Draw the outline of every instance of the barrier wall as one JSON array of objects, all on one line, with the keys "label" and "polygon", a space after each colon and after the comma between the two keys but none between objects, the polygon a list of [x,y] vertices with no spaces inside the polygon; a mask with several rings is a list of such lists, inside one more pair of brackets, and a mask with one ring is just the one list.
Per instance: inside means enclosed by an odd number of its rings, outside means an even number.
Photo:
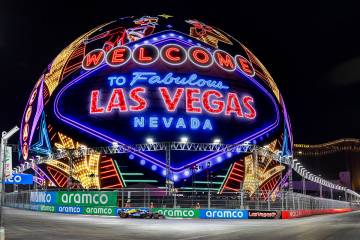
[{"label": "barrier wall", "polygon": [[303,217],[315,215],[328,214],[342,213],[346,212],[350,212],[353,210],[350,208],[344,208],[340,209],[326,209],[308,210],[285,210],[281,211],[282,220],[283,219],[290,219]]},{"label": "barrier wall", "polygon": [[[117,196],[117,192],[103,191],[61,191],[57,192],[30,192],[30,199],[29,204],[7,204],[7,206],[32,210],[35,211],[71,214],[100,215],[113,216],[117,216],[119,211],[125,209],[134,209],[132,208],[118,208]],[[151,211],[160,213],[168,218],[207,219],[289,219],[321,214],[330,214],[348,212],[353,210],[350,208],[339,208],[308,210],[285,210],[281,211],[261,210],[218,209],[204,209],[182,208],[152,208]],[[148,208],[135,208],[138,209],[148,210]]]}]

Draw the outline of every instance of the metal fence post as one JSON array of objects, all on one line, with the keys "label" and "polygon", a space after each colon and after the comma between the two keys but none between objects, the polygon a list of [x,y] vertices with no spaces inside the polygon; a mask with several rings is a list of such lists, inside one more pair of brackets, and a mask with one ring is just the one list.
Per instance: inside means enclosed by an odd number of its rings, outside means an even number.
[{"label": "metal fence post", "polygon": [[258,150],[256,147],[253,152],[253,170],[255,174],[255,181],[256,181],[255,185],[256,189],[255,192],[256,202],[255,209],[259,209],[260,202],[259,195],[259,183],[258,166]]},{"label": "metal fence post", "polygon": [[240,205],[240,209],[244,209],[243,201],[244,199],[244,193],[242,188],[240,191],[240,202],[241,200]]},{"label": "metal fence post", "polygon": [[146,191],[144,187],[143,192],[143,207],[146,208]]},{"label": "metal fence post", "polygon": [[209,188],[208,190],[208,206],[207,206],[209,210],[211,207],[211,193]]},{"label": "metal fence post", "polygon": [[124,190],[122,187],[121,198],[121,208],[124,208]]},{"label": "metal fence post", "polygon": [[176,208],[177,203],[176,200],[177,200],[176,197],[177,194],[174,190],[173,195],[173,208]]}]

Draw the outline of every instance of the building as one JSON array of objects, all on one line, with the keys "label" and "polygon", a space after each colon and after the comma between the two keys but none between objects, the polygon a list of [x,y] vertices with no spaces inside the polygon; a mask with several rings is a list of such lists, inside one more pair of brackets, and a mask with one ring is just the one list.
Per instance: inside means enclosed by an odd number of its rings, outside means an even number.
[{"label": "building", "polygon": [[[21,151],[20,160],[31,167],[41,185],[55,186],[59,188],[74,187],[89,189],[117,189],[125,187],[163,187],[170,182],[177,188],[188,189],[213,189],[220,192],[229,191],[235,192],[242,188],[253,194],[257,188],[275,194],[286,176],[285,167],[266,156],[259,156],[259,161],[255,163],[253,155],[240,152],[191,151],[186,148],[168,153],[162,149],[158,151],[137,151],[130,147],[136,144],[146,144],[151,147],[158,143],[183,143],[230,144],[250,143],[265,147],[284,156],[292,155],[292,137],[290,124],[283,99],[274,81],[267,70],[251,51],[231,36],[218,29],[197,20],[186,20],[163,14],[157,16],[125,17],[99,26],[82,35],[61,51],[40,76],[29,98],[21,124],[20,145]],[[127,148],[127,153],[104,153],[99,147]],[[74,155],[70,152],[75,149],[93,149],[86,154]],[[39,161],[44,158],[50,158],[47,162]]]},{"label": "building", "polygon": [[349,188],[355,191],[360,191],[360,139],[345,138],[321,144],[310,145],[308,144],[294,144],[294,157],[300,160],[307,169],[317,174],[321,174],[328,179],[332,179]]}]

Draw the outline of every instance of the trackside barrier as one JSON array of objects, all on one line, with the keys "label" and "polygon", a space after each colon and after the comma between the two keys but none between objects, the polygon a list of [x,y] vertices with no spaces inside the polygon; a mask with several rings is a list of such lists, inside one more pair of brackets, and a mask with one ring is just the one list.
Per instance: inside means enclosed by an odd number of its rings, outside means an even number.
[{"label": "trackside barrier", "polygon": [[153,212],[157,212],[169,218],[188,218],[192,219],[199,218],[200,214],[200,210],[199,209],[181,208],[153,208],[152,210]]},{"label": "trackside barrier", "polygon": [[350,208],[341,208],[337,209],[324,209],[306,210],[287,210],[281,211],[281,215],[282,219],[289,219],[298,218],[315,215],[326,214],[332,214],[339,213],[350,212],[353,210]]},{"label": "trackside barrier", "polygon": [[[337,209],[300,210],[269,211],[267,210],[249,210],[227,209],[184,209],[180,208],[176,209],[172,208],[154,208],[150,211],[161,213],[168,218],[195,219],[271,219],[290,219],[323,214],[331,214],[349,212],[353,210],[349,208]],[[55,213],[74,214],[94,215],[117,216],[119,210],[129,210],[134,208],[99,207],[66,206],[62,206],[38,204],[27,204],[25,205],[15,204],[8,207],[21,208],[36,211]],[[140,208],[144,210],[148,210],[148,208]]]},{"label": "trackside barrier", "polygon": [[[146,210],[149,206],[156,206],[152,211],[160,213],[169,218],[192,218],[215,219],[276,219],[281,218],[286,219],[321,214],[344,212],[351,211],[351,209],[357,209],[358,203],[350,202],[319,198],[300,194],[281,193],[274,201],[267,200],[265,206],[264,202],[251,199],[247,199],[241,195],[224,193],[221,195],[212,195],[202,192],[191,195],[186,195],[185,192],[171,196],[163,196],[163,192],[159,190],[154,191],[151,189],[131,190],[127,189],[120,191],[27,191],[7,193],[5,196],[5,206],[45,212],[58,213],[117,216],[120,209],[142,209]],[[204,208],[198,209],[194,208],[194,205],[209,206]],[[126,206],[125,202],[131,202],[131,208],[123,208]],[[208,201],[206,205],[203,201],[206,197]],[[208,199],[212,200],[211,205]]]},{"label": "trackside barrier", "polygon": [[11,207],[27,209],[35,211],[72,214],[101,215],[113,216],[117,214],[117,192],[97,191],[60,191],[58,192],[30,192],[29,196],[29,200],[27,204],[15,203],[7,203],[6,205]]},{"label": "trackside barrier", "polygon": [[250,210],[228,209],[191,209],[177,208],[179,209],[173,208],[153,208],[152,211],[157,212],[163,215],[168,218],[189,218],[196,219],[194,218],[207,219],[273,219],[280,218],[281,211],[255,210]]}]

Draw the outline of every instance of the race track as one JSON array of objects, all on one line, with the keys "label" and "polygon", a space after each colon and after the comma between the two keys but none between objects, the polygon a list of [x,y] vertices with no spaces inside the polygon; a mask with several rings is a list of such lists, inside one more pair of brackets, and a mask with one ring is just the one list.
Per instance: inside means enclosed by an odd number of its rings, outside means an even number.
[{"label": "race track", "polygon": [[353,240],[360,239],[360,211],[340,214],[309,217],[300,219],[286,220],[194,220],[171,219],[159,220],[135,219],[122,219],[114,217],[87,216],[79,215],[71,215],[37,212],[7,208],[4,208],[5,217],[6,237],[7,240],[21,240],[32,239],[41,240],[45,239],[58,240],[67,240],[84,239],[88,240],[97,239],[130,239],[172,239],[185,240],[202,239],[206,240],[217,239],[224,239],[228,240],[232,239],[251,240],[261,239],[266,240],[296,239],[303,240],[335,240],[339,239],[344,240]]}]

